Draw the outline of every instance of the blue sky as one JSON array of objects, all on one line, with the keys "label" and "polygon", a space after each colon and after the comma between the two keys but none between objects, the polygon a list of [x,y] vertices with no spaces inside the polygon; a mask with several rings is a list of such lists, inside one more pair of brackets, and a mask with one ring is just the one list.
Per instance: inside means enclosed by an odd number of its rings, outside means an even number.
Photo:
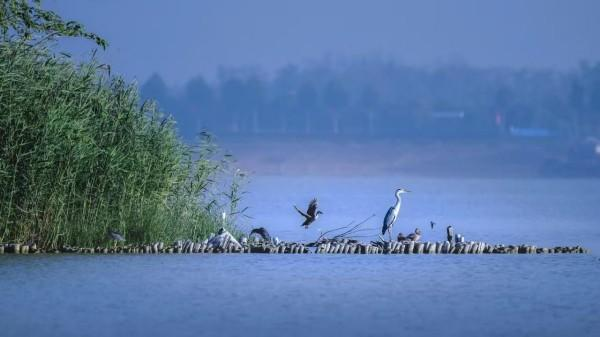
[{"label": "blue sky", "polygon": [[[451,62],[467,63],[478,66],[551,67],[564,69],[576,66],[581,60],[600,61],[600,45],[597,41],[600,31],[600,1],[586,0],[511,0],[493,1],[471,0],[439,1],[393,1],[309,0],[295,1],[273,0],[235,1],[226,0],[214,1],[183,0],[173,1],[145,0],[46,0],[43,5],[57,11],[66,18],[81,21],[91,30],[107,38],[112,44],[106,52],[100,53],[103,60],[111,64],[114,71],[141,82],[157,71],[169,84],[179,85],[199,73],[212,78],[219,66],[258,66],[268,73],[288,63],[305,63],[325,58],[348,59],[365,56],[391,59],[410,65],[432,65]],[[91,46],[70,41],[65,44],[80,56]]]}]

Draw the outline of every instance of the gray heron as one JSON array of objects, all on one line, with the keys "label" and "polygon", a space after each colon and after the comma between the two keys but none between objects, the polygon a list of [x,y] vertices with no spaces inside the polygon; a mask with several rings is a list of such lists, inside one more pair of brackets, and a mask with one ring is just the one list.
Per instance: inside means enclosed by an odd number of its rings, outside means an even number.
[{"label": "gray heron", "polygon": [[117,242],[124,242],[125,240],[125,239],[122,233],[118,232],[119,231],[109,229],[107,233],[107,237],[111,240],[115,242],[115,244],[116,246]]},{"label": "gray heron", "polygon": [[397,219],[400,210],[401,204],[401,195],[410,191],[401,188],[396,191],[395,195],[397,200],[395,205],[389,208],[385,216],[383,223],[382,232],[382,236],[388,231],[390,241],[392,240],[391,237],[392,226]]},{"label": "gray heron", "polygon": [[414,232],[415,233],[410,233],[407,237],[408,240],[413,241],[419,241],[421,237],[421,232],[419,228],[416,228]]},{"label": "gray heron", "polygon": [[294,205],[294,207],[299,214],[303,216],[305,220],[301,225],[302,227],[303,225],[305,229],[308,229],[309,225],[313,223],[313,222],[317,220],[320,214],[324,213],[319,210],[317,210],[318,205],[317,203],[317,199],[315,198],[310,201],[310,202],[308,207],[306,213],[303,212]]},{"label": "gray heron", "polygon": [[271,237],[267,230],[263,227],[258,227],[260,228],[256,228],[252,229],[249,235],[249,237],[250,237],[255,234],[259,235],[263,240],[269,242],[271,241]]}]

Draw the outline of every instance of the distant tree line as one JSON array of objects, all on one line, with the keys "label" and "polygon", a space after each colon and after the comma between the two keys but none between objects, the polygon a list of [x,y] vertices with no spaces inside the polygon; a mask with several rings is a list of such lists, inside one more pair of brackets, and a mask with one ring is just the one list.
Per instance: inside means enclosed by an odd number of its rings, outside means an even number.
[{"label": "distant tree line", "polygon": [[571,71],[560,71],[541,69],[478,68],[465,65],[448,65],[431,68],[410,67],[390,62],[373,60],[352,62],[344,65],[319,64],[303,67],[291,65],[281,69],[273,76],[262,76],[260,71],[252,69],[221,69],[215,81],[209,82],[201,76],[193,77],[179,92],[167,87],[159,75],[153,75],[141,88],[143,97],[156,98],[165,110],[174,112],[180,130],[188,140],[201,130],[207,129],[219,135],[301,135],[327,137],[350,136],[411,138],[424,137],[502,137],[514,129],[542,129],[554,136],[578,138],[600,134],[600,63],[591,64],[583,63]]}]

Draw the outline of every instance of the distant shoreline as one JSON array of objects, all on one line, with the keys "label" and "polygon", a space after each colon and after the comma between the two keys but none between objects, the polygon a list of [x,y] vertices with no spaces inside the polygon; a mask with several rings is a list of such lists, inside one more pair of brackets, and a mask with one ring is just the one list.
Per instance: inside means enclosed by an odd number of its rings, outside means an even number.
[{"label": "distant shoreline", "polygon": [[240,167],[256,175],[405,175],[429,177],[486,178],[531,178],[549,176],[542,170],[548,161],[561,159],[569,148],[564,142],[543,140],[504,141],[426,141],[372,140],[364,141],[340,140],[332,141],[313,139],[250,139],[221,139],[220,144],[235,157]]}]

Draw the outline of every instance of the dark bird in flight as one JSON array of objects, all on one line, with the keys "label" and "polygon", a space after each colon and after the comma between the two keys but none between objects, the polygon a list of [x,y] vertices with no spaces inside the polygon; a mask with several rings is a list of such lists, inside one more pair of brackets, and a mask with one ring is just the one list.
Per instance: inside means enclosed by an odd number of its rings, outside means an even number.
[{"label": "dark bird in flight", "polygon": [[294,207],[300,215],[302,215],[305,219],[301,226],[304,226],[306,230],[308,228],[310,224],[317,220],[320,214],[324,213],[319,210],[317,210],[318,205],[317,204],[317,199],[315,198],[310,201],[306,213],[303,212],[294,205]]},{"label": "dark bird in flight", "polygon": [[430,221],[430,225],[432,230],[434,229],[435,223],[436,222]]},{"label": "dark bird in flight", "polygon": [[264,241],[271,241],[271,237],[267,230],[263,227],[258,227],[260,228],[256,228],[252,229],[249,235],[250,238],[253,234],[256,234],[260,236]]},{"label": "dark bird in flight", "polygon": [[419,241],[421,237],[421,232],[419,228],[416,228],[414,232],[415,233],[410,233],[407,237],[408,240],[415,241]]}]

